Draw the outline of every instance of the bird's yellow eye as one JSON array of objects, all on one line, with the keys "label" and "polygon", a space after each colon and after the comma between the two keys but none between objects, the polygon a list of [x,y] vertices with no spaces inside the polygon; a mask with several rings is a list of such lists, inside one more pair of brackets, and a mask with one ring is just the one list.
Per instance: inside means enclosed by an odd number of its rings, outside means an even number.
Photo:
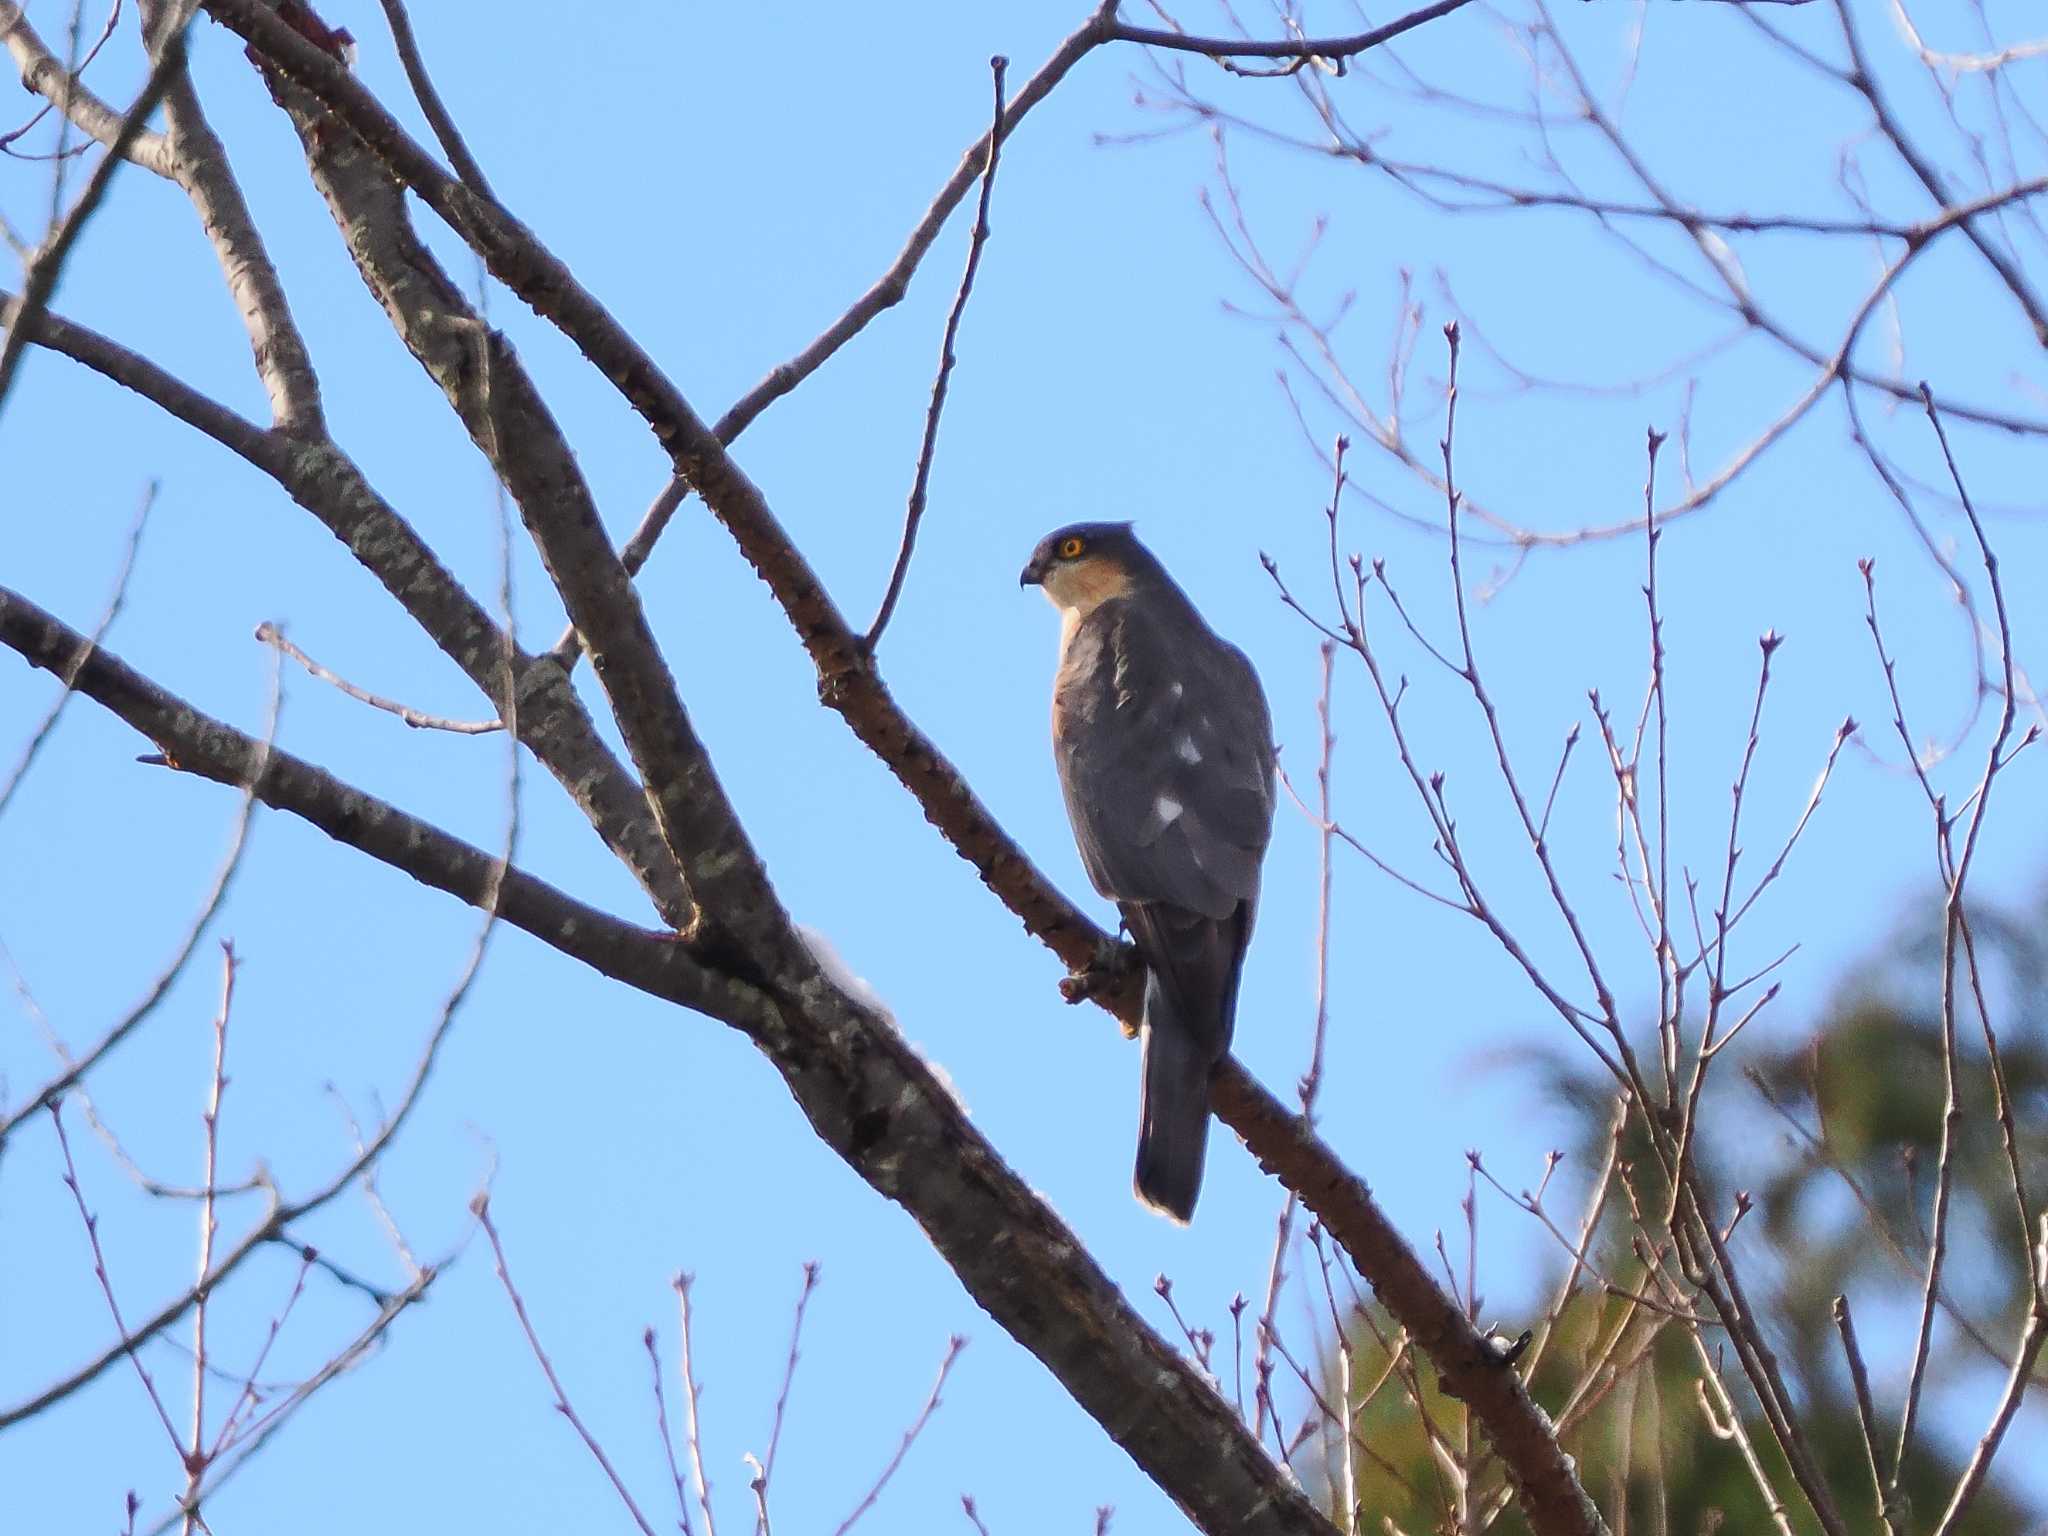
[{"label": "bird's yellow eye", "polygon": [[1072,559],[1082,554],[1086,544],[1083,539],[1077,536],[1071,536],[1061,541],[1059,548],[1059,553],[1062,558]]}]

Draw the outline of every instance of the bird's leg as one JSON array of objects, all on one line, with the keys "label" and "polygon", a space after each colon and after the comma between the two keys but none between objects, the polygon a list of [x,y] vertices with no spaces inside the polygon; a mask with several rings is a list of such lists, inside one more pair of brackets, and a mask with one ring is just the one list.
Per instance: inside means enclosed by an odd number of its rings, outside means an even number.
[{"label": "bird's leg", "polygon": [[[1124,929],[1120,921],[1118,938],[1103,938],[1084,967],[1061,979],[1059,986],[1063,999],[1071,1005],[1094,999],[1113,1005],[1119,995],[1130,990],[1133,981],[1143,975],[1135,948],[1121,939]],[[1119,1013],[1119,1021],[1126,1038],[1134,1038],[1138,1032],[1136,1024],[1122,1016],[1125,1010],[1112,1008]]]}]

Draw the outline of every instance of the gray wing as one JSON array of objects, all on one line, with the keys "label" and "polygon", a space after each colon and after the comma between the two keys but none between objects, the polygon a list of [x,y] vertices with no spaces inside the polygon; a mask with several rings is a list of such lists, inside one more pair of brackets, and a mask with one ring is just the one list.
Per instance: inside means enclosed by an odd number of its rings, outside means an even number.
[{"label": "gray wing", "polygon": [[1122,903],[1165,903],[1220,920],[1257,897],[1260,863],[1272,829],[1274,757],[1270,719],[1262,689],[1247,659],[1191,616],[1122,598],[1103,604],[1085,620],[1071,642],[1059,689],[1058,753],[1061,781],[1084,866],[1099,892]]}]

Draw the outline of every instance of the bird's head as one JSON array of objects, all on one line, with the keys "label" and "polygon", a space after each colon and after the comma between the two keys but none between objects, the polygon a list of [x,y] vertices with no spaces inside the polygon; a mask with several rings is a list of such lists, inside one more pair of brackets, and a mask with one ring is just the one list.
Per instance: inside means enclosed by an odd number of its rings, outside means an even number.
[{"label": "bird's head", "polygon": [[1081,617],[1105,600],[1122,596],[1157,570],[1157,561],[1135,537],[1128,522],[1073,523],[1050,534],[1038,543],[1020,575],[1020,586],[1039,585],[1057,608]]}]

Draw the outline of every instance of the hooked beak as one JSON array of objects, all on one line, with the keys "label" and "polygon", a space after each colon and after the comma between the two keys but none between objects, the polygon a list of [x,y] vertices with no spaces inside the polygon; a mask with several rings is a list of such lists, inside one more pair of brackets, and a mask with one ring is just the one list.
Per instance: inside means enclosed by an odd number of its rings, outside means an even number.
[{"label": "hooked beak", "polygon": [[1047,568],[1043,555],[1034,554],[1031,560],[1024,566],[1019,579],[1019,588],[1042,583]]}]

